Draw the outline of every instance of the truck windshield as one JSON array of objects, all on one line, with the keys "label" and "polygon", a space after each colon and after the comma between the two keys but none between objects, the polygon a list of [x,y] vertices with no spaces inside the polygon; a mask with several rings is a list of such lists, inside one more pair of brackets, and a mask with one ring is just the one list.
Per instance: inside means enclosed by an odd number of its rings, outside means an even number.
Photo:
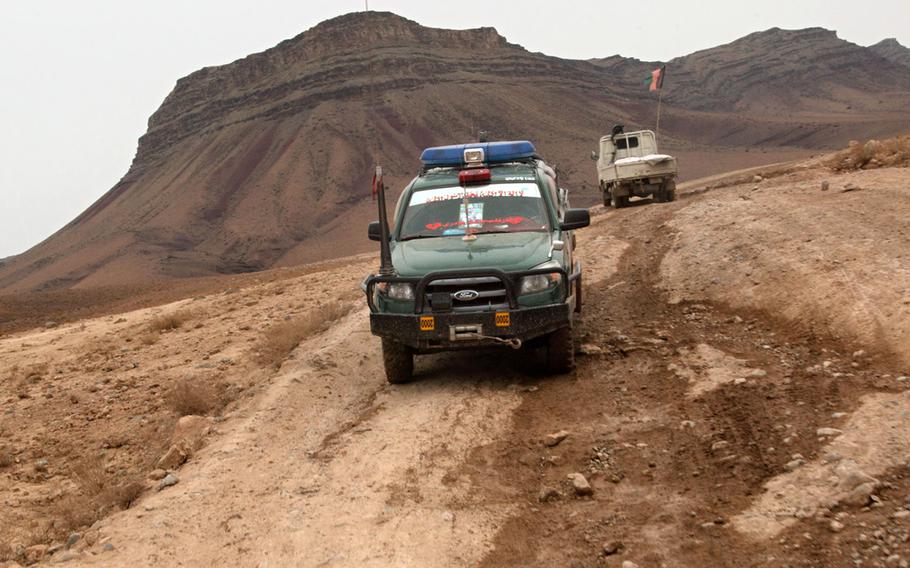
[{"label": "truck windshield", "polygon": [[[535,183],[495,183],[488,185],[464,188],[459,186],[415,191],[411,196],[403,217],[399,240],[418,238],[453,236],[464,235],[468,227],[473,234],[513,232],[546,231],[548,227],[545,205],[538,187]],[[465,194],[467,198],[467,211],[465,207]]]}]

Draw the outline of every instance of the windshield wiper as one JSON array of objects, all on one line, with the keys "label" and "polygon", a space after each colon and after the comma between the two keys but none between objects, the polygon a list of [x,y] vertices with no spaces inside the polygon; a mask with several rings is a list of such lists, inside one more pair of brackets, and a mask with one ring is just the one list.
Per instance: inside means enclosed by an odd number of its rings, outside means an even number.
[{"label": "windshield wiper", "polygon": [[405,241],[419,239],[436,238],[444,235],[417,235],[411,235],[404,237],[399,238],[398,241]]},{"label": "windshield wiper", "polygon": [[543,232],[547,229],[543,228],[539,228],[535,229],[531,229],[509,230],[496,230],[482,231],[475,233],[479,235],[484,234],[504,234],[508,233],[515,234],[513,233],[536,232]]}]

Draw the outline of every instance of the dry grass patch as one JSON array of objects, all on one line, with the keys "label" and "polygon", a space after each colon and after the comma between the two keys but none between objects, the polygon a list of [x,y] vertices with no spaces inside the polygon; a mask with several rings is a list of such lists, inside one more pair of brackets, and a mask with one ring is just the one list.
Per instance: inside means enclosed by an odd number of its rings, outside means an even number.
[{"label": "dry grass patch", "polygon": [[887,167],[910,167],[910,135],[881,140],[870,140],[863,144],[852,140],[848,148],[839,152],[827,162],[827,166],[836,171],[847,171],[873,169]]},{"label": "dry grass patch", "polygon": [[140,336],[139,340],[143,345],[150,346],[155,344],[159,341],[161,336],[160,332],[156,331],[150,331]]},{"label": "dry grass patch", "polygon": [[224,407],[225,402],[219,393],[219,389],[202,379],[196,378],[185,378],[176,382],[168,394],[169,405],[181,416],[194,415],[199,415],[203,416],[211,414]]},{"label": "dry grass patch", "polygon": [[101,358],[110,358],[114,353],[116,349],[116,346],[113,341],[107,338],[100,337],[86,342],[83,351],[88,356],[97,356]]},{"label": "dry grass patch", "polygon": [[45,363],[36,363],[22,367],[15,365],[9,369],[7,379],[7,387],[20,398],[28,398],[30,387],[41,382],[48,373],[48,365]]},{"label": "dry grass patch", "polygon": [[149,332],[163,332],[178,329],[198,315],[190,310],[182,310],[173,313],[161,315],[154,318],[149,322],[148,327]]},{"label": "dry grass patch", "polygon": [[62,538],[72,531],[88,526],[115,511],[128,508],[138,499],[144,489],[140,475],[136,473],[118,478],[106,472],[100,458],[96,457],[85,457],[71,467],[70,478],[78,487],[78,491],[63,497],[54,503],[50,515],[53,519],[53,534],[45,536],[49,539]]},{"label": "dry grass patch", "polygon": [[257,362],[264,366],[269,366],[277,369],[288,357],[293,350],[305,339],[328,329],[333,322],[345,316],[351,310],[350,305],[339,302],[334,302],[314,308],[306,314],[272,326],[265,333],[258,347]]},{"label": "dry grass patch", "polygon": [[6,468],[10,466],[14,463],[14,458],[12,452],[9,448],[5,447],[0,447],[0,469]]}]

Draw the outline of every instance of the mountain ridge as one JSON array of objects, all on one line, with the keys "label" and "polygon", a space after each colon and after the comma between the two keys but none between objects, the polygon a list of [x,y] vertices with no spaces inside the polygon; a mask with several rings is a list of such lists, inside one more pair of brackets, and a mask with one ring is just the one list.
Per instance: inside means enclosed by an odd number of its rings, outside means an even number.
[{"label": "mountain ridge", "polygon": [[[848,91],[863,87],[871,81],[879,81],[879,86],[902,91],[910,88],[910,78],[899,65],[872,50],[839,38],[836,32],[819,27],[791,30],[776,27],[755,32],[723,45],[697,51],[665,62],[640,62],[619,56],[598,60],[598,64],[620,72],[630,81],[637,77],[645,78],[649,67],[666,64],[667,80],[673,82],[673,89],[668,89],[665,100],[670,103],[697,110],[724,108],[728,110],[747,110],[757,104],[762,111],[768,98],[776,98],[774,90],[791,87],[799,82],[803,85],[794,96],[774,102],[789,109],[803,105],[803,97],[813,98],[812,103],[825,98],[829,105],[853,106],[862,100]],[[806,64],[806,54],[811,54],[811,64]],[[735,93],[727,87],[736,83]]]},{"label": "mountain ridge", "polygon": [[894,63],[910,67],[910,48],[899,43],[896,38],[887,38],[869,47],[869,49]]}]

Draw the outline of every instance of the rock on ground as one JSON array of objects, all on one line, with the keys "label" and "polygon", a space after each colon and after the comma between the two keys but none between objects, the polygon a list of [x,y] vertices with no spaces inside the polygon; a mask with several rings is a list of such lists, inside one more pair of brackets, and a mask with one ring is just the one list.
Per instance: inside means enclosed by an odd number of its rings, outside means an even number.
[{"label": "rock on ground", "polygon": [[180,418],[176,424],[171,439],[172,445],[177,445],[187,449],[191,452],[199,448],[205,436],[210,429],[213,422],[211,418],[195,415],[188,415]]},{"label": "rock on ground", "polygon": [[159,491],[165,488],[175,485],[180,481],[177,475],[172,473],[169,473],[162,479],[158,486]]},{"label": "rock on ground", "polygon": [[188,458],[187,453],[180,447],[176,445],[172,445],[168,450],[158,461],[157,465],[158,469],[164,470],[175,469],[184,463]]},{"label": "rock on ground", "polygon": [[561,431],[554,433],[548,435],[545,440],[545,445],[548,447],[554,447],[558,445],[567,438],[570,434],[568,431],[562,430]]},{"label": "rock on ground", "polygon": [[573,487],[577,495],[582,496],[588,496],[593,494],[593,489],[583,474],[579,473],[572,473],[567,476]]},{"label": "rock on ground", "polygon": [[543,502],[549,502],[557,500],[562,496],[559,491],[554,488],[549,487],[545,487],[540,490],[538,497],[538,501]]}]

